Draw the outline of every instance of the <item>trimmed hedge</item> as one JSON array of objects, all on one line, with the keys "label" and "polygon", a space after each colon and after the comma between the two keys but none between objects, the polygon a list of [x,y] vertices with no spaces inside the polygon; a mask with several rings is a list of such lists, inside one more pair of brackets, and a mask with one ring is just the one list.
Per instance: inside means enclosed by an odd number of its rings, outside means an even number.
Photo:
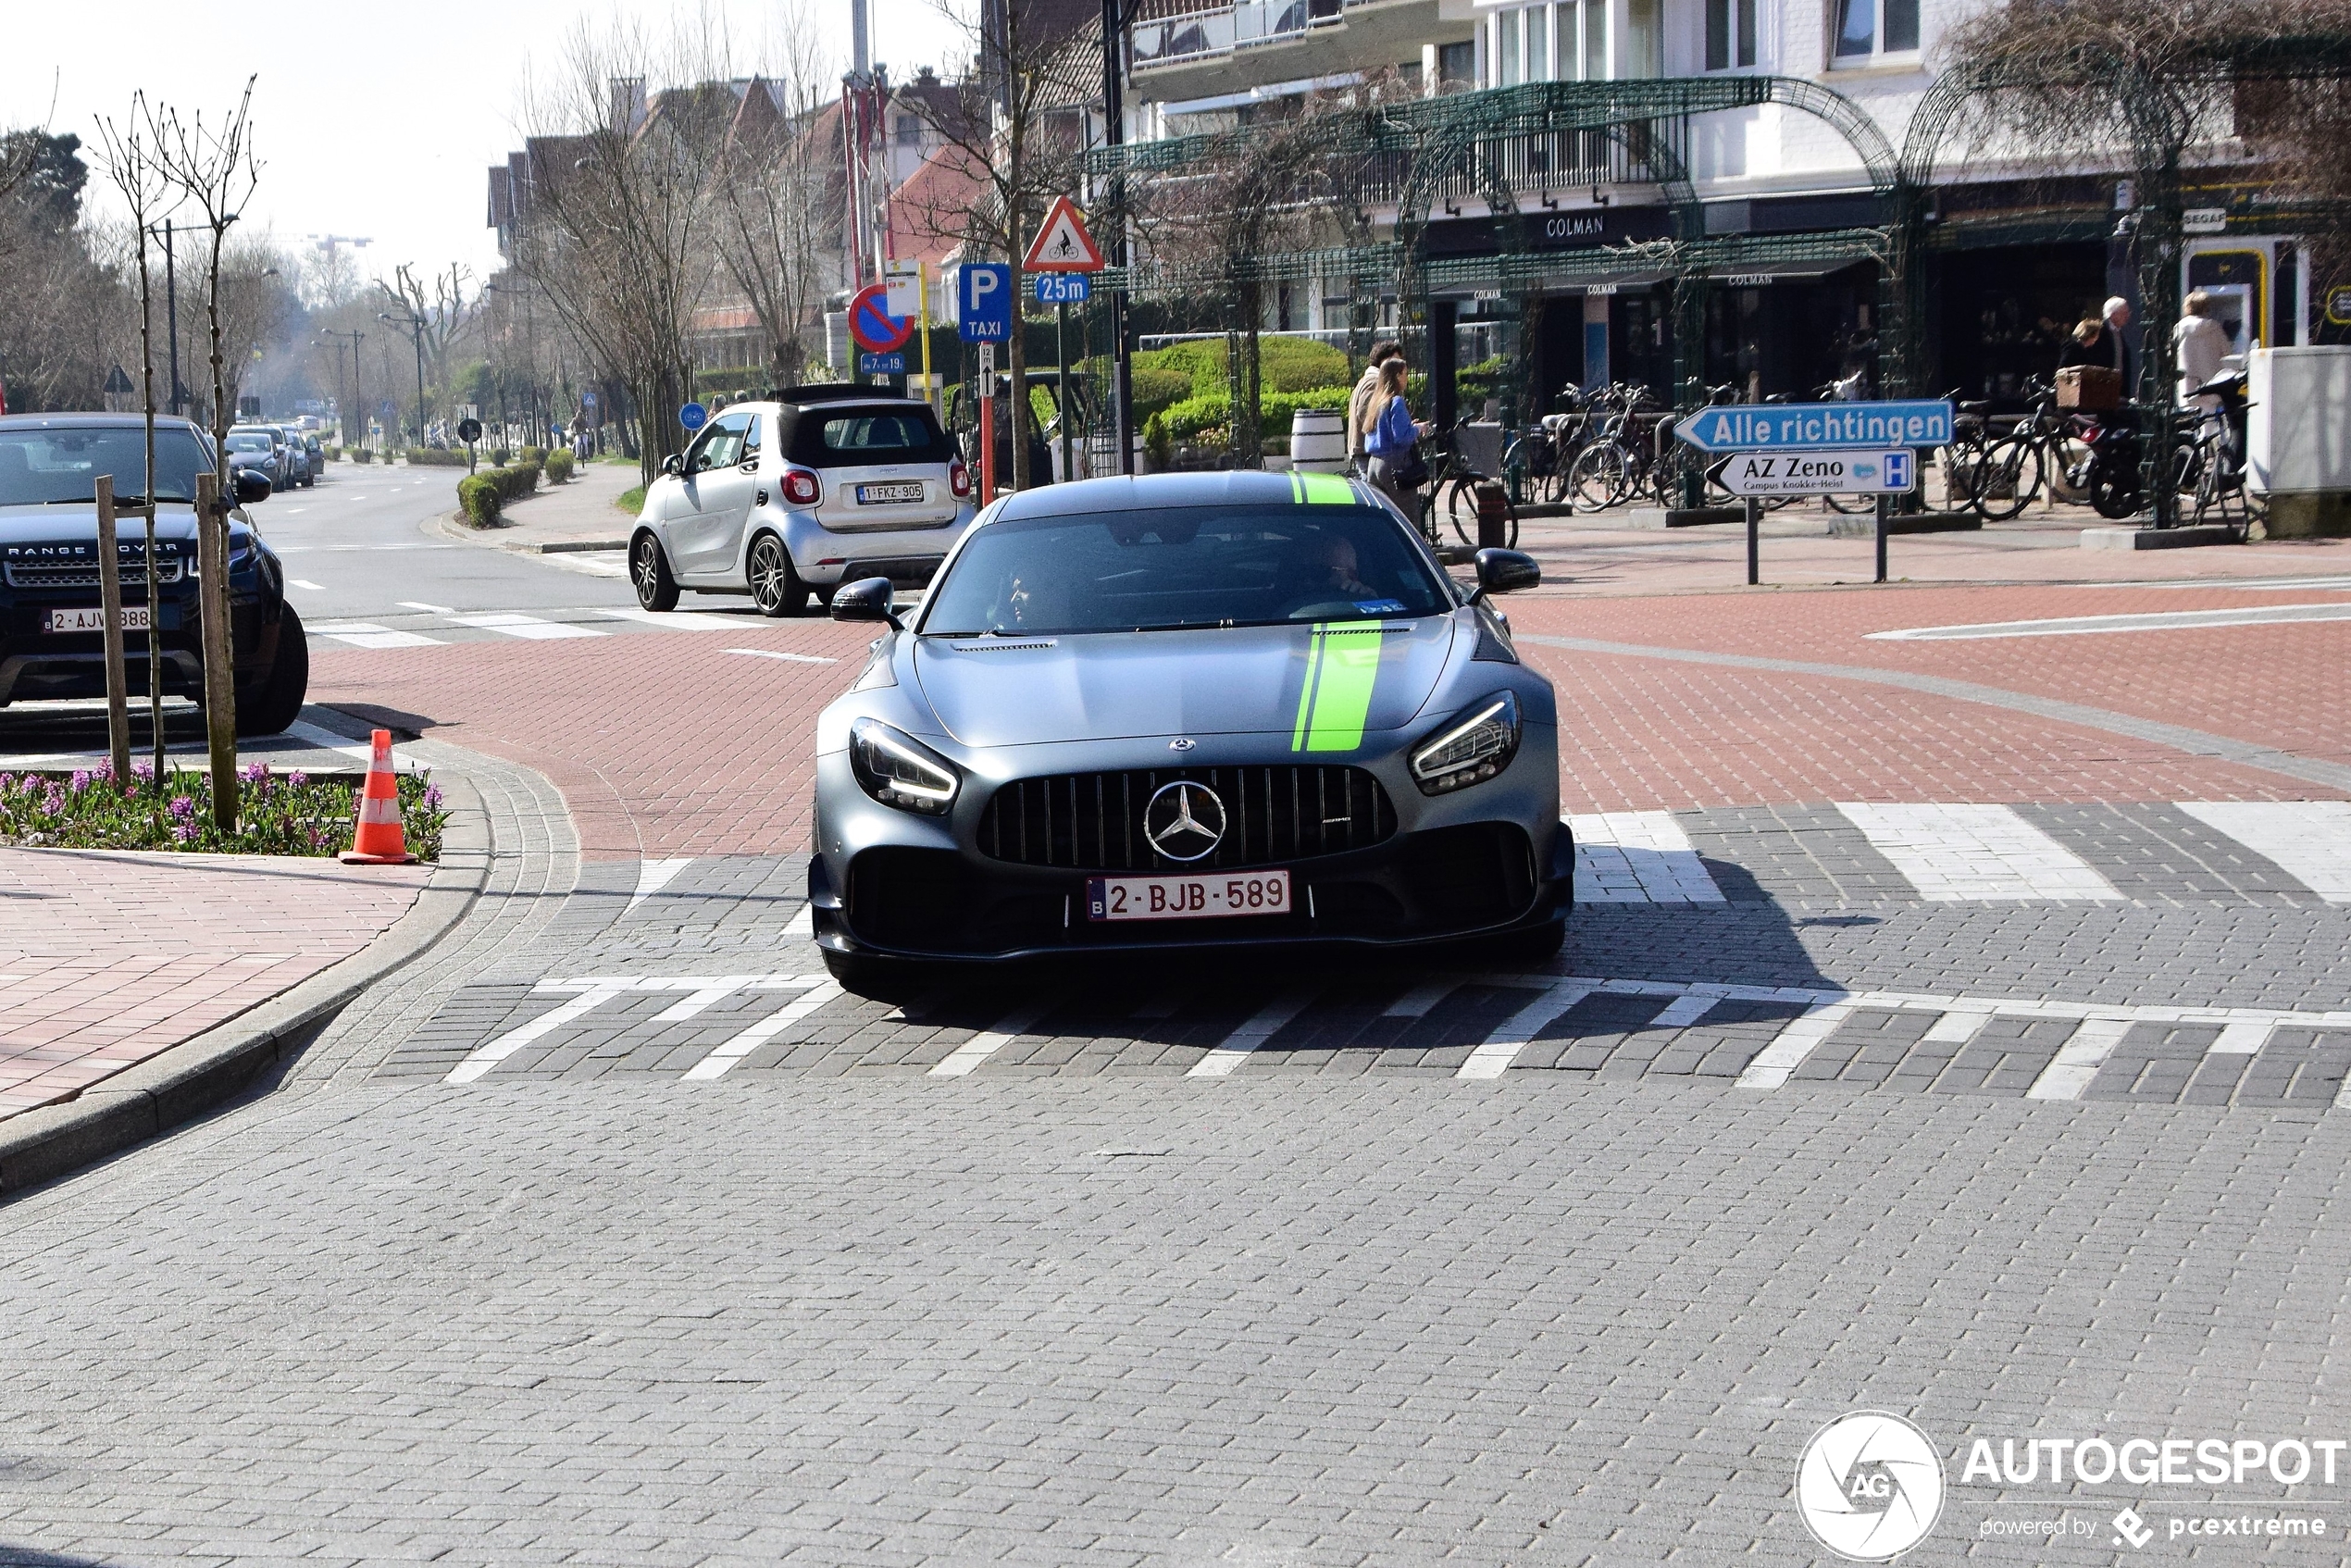
[{"label": "trimmed hedge", "polygon": [[467,454],[462,451],[412,447],[406,450],[406,458],[411,465],[423,466],[466,467],[469,460]]},{"label": "trimmed hedge", "polygon": [[480,471],[460,481],[456,492],[466,520],[477,529],[493,526],[499,521],[504,503],[532,493],[539,482],[541,471],[536,465],[517,465]]},{"label": "trimmed hedge", "polygon": [[[1210,396],[1195,396],[1172,404],[1157,417],[1171,441],[1192,441],[1207,430],[1220,429],[1230,421],[1229,399],[1221,393]],[[1323,387],[1298,392],[1263,392],[1259,402],[1264,432],[1287,434],[1292,413],[1299,408],[1345,410],[1351,389],[1345,387]]]},{"label": "trimmed hedge", "polygon": [[367,464],[373,461],[373,454],[367,449],[361,447],[349,449],[347,454],[350,460],[361,464]]},{"label": "trimmed hedge", "polygon": [[[1352,382],[1347,355],[1337,348],[1308,339],[1261,335],[1258,345],[1261,385],[1264,392],[1292,392]],[[1137,353],[1133,359],[1138,381],[1144,369],[1175,371],[1189,378],[1193,396],[1213,395],[1228,391],[1226,344],[1223,340],[1207,338]]]},{"label": "trimmed hedge", "polygon": [[560,447],[546,454],[544,465],[544,473],[549,484],[560,484],[569,481],[573,475],[576,462],[575,454],[570,449]]}]

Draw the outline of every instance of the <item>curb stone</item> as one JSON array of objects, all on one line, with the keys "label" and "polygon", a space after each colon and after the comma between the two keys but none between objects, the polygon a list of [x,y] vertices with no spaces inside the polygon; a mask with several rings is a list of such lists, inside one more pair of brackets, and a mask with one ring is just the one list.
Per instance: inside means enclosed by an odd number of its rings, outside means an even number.
[{"label": "curb stone", "polygon": [[629,545],[627,538],[504,542],[487,537],[512,524],[497,524],[484,529],[467,522],[462,510],[439,516],[434,523],[439,532],[460,541],[524,554],[547,554],[625,550]]},{"label": "curb stone", "polygon": [[454,776],[442,785],[453,798],[441,859],[409,911],[366,947],[287,990],[86,1090],[68,1101],[27,1112],[0,1124],[0,1201],[180,1126],[236,1097],[270,1067],[299,1053],[317,1031],[372,985],[428,952],[457,924],[484,885],[490,858],[486,808],[471,781]]}]

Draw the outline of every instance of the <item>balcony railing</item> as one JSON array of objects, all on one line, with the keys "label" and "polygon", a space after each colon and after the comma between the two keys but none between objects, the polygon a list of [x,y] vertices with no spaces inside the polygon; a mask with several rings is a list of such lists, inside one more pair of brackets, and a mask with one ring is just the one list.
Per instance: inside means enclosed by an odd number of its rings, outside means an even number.
[{"label": "balcony railing", "polygon": [[[1600,131],[1571,131],[1484,137],[1439,173],[1430,194],[1445,201],[1483,200],[1497,179],[1525,204],[1528,195],[1610,186],[1652,184],[1660,180],[1652,152],[1661,138],[1671,156],[1664,162],[1687,168],[1687,122],[1680,117],[1632,125],[1614,135]],[[1374,205],[1397,201],[1403,195],[1410,165],[1400,154],[1373,159],[1358,190],[1363,202]]]},{"label": "balcony railing", "polygon": [[1135,67],[1149,68],[1214,56],[1303,35],[1309,29],[1338,21],[1346,0],[1236,0],[1233,4],[1196,7],[1138,20],[1133,26],[1131,48]]}]

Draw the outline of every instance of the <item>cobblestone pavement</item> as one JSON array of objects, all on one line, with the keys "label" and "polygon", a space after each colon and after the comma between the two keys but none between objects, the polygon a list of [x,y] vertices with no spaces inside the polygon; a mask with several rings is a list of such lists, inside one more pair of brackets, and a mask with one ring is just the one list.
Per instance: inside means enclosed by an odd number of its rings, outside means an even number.
[{"label": "cobblestone pavement", "polygon": [[[1620,760],[1571,803],[1582,902],[1565,952],[1536,972],[1444,962],[1281,968],[1176,959],[1103,969],[992,967],[884,1002],[839,993],[815,959],[802,912],[806,723],[838,668],[713,653],[689,635],[320,652],[319,686],[367,713],[470,750],[498,843],[489,892],[444,946],[344,1014],[272,1093],[0,1210],[0,1561],[597,1562],[1801,1563],[1825,1560],[1792,1503],[1798,1455],[1822,1425],[1857,1407],[1897,1411],[1930,1435],[1948,1483],[1938,1524],[1905,1562],[2115,1562],[2126,1504],[2154,1527],[2148,1557],[2337,1562],[2350,1483],[2051,1484],[1969,1467],[1975,1440],[2338,1441],[2346,1314],[2341,1172],[2351,1152],[2351,803],[2326,783],[2329,679],[2242,716],[2167,686],[2164,638],[2265,638],[2321,667],[2332,625],[1884,643],[1869,631],[2078,614],[2057,590],[1942,605],[1912,591],[1816,599],[1821,630],[1786,630],[1735,595],[1716,626],[1673,601],[1513,604],[1530,650],[1590,715],[1584,765]],[[2323,1537],[2247,1543],[2170,1537],[2173,1519],[2325,1517]],[[784,622],[756,646],[853,659],[849,628]],[[1780,661],[1771,669],[1590,652],[1593,642]],[[1843,721],[1766,729],[1797,696]],[[1996,672],[1959,651],[2044,648]]]}]

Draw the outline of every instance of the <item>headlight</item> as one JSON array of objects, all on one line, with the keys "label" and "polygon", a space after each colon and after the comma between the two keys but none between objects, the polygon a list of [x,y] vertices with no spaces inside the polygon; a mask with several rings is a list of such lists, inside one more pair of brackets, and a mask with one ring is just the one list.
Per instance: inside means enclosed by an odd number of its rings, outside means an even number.
[{"label": "headlight", "polygon": [[878,803],[923,815],[942,815],[950,810],[960,790],[960,774],[952,763],[927,747],[877,720],[861,717],[851,726],[850,754],[852,770],[861,787]]},{"label": "headlight", "polygon": [[1470,707],[1411,753],[1409,766],[1416,784],[1424,794],[1434,795],[1453,791],[1496,776],[1509,765],[1520,743],[1520,716],[1516,698],[1506,691]]}]

